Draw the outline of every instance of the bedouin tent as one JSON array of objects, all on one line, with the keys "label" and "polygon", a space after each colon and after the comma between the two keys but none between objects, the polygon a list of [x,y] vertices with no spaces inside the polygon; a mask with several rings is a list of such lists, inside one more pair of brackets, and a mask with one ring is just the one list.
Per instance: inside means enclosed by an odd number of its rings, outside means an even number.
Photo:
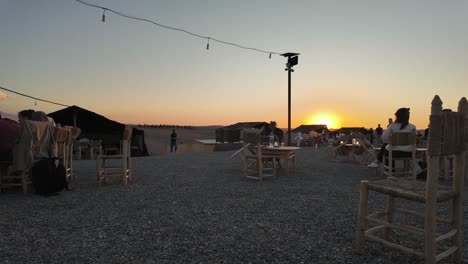
[{"label": "bedouin tent", "polygon": [[[246,128],[255,128],[260,129],[264,127],[262,134],[263,137],[267,137],[271,131],[269,123],[263,122],[241,122],[234,124],[216,129],[216,141],[224,143],[225,142],[232,143],[236,142],[240,142],[241,138],[241,131]],[[280,128],[275,128],[275,133],[282,142],[283,140],[283,132]]]},{"label": "bedouin tent", "polygon": [[[53,118],[56,124],[60,124],[62,126],[75,126],[80,128],[81,130],[80,138],[87,138],[91,140],[102,140],[103,146],[118,146],[123,136],[125,125],[88,110],[75,106],[71,106],[48,114],[49,117]],[[133,128],[132,143],[132,156],[146,156],[148,153],[144,139],[144,131],[139,129]]]}]

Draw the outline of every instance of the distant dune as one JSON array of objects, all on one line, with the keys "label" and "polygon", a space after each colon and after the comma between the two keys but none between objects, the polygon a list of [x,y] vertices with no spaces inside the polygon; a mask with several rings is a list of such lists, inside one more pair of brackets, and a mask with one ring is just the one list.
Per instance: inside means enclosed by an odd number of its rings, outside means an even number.
[{"label": "distant dune", "polygon": [[[136,127],[139,129],[143,129],[145,134],[145,142],[150,156],[151,155],[157,155],[166,154],[170,152],[170,136],[173,128],[167,127]],[[182,153],[186,152],[184,145],[185,145],[199,139],[216,139],[216,129],[222,126],[195,126],[190,128],[177,128],[175,129],[179,139],[178,142],[178,153]]]}]

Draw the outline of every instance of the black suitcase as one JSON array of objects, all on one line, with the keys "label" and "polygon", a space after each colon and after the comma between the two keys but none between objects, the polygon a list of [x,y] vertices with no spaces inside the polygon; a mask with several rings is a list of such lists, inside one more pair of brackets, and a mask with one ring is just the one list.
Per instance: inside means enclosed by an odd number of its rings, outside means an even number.
[{"label": "black suitcase", "polygon": [[36,194],[45,195],[55,194],[56,193],[63,190],[66,186],[66,171],[62,161],[57,158],[50,158],[48,159],[42,159],[37,161],[33,166],[31,171],[32,181]]}]

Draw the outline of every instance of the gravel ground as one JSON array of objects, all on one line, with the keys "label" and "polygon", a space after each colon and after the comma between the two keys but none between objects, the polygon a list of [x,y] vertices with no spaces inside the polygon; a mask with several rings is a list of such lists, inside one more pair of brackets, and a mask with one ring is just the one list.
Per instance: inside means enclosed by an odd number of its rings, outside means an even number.
[{"label": "gravel ground", "polygon": [[[79,179],[78,189],[66,191],[57,196],[47,197],[27,195],[12,191],[0,195],[0,263],[392,263],[423,263],[421,259],[388,249],[376,243],[366,242],[364,255],[354,253],[355,230],[359,195],[359,182],[363,179],[377,179],[376,170],[351,162],[330,162],[323,149],[303,148],[298,153],[296,172],[288,177],[283,175],[260,182],[241,178],[239,158],[227,159],[233,152],[200,153],[132,158],[134,183],[126,187],[116,181],[108,185],[98,187],[95,174],[96,161],[74,161],[75,173]],[[468,259],[468,228],[463,231],[464,255]],[[370,196],[373,201],[384,201],[382,196]],[[468,201],[468,188],[466,183],[464,203]],[[468,213],[465,208],[464,223],[468,223]],[[408,239],[409,244],[418,243]]]}]

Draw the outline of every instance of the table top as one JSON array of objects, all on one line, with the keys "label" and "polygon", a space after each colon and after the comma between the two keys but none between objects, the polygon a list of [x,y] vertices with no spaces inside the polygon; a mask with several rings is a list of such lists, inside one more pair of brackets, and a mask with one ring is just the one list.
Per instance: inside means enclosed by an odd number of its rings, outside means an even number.
[{"label": "table top", "polygon": [[263,148],[270,150],[279,150],[277,151],[286,150],[284,151],[289,150],[299,150],[300,148],[301,147],[288,146],[280,147],[282,146],[276,147],[264,146]]}]

